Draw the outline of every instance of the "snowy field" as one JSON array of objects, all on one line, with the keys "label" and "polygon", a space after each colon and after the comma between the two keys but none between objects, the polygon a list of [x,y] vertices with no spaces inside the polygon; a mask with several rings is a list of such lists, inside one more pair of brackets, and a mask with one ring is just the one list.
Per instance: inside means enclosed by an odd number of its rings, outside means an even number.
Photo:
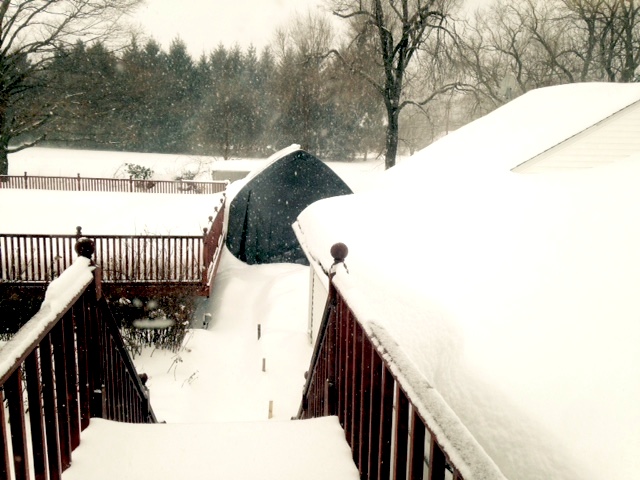
[{"label": "snowy field", "polygon": [[[214,208],[220,204],[220,196],[133,193],[119,194],[108,192],[84,192],[80,198],[76,192],[0,189],[0,205],[18,205],[19,208],[10,209],[4,208],[0,220],[0,233],[74,234],[77,226],[81,226],[85,234],[199,235],[209,226],[208,217],[214,215]],[[210,181],[214,170],[228,170],[251,171],[264,165],[267,159],[238,159],[225,161],[210,157],[162,154],[149,154],[41,148],[30,148],[9,156],[9,175],[56,176],[75,176],[79,173],[82,177],[127,178],[125,163],[144,166],[154,171],[153,180],[172,180],[188,171],[196,174],[197,180]],[[327,164],[355,191],[366,187],[370,178],[383,171],[384,163],[382,159],[372,161],[347,163],[331,162]]]},{"label": "snowy field", "polygon": [[[55,176],[75,176],[79,173],[84,177],[129,178],[125,164],[129,163],[146,167],[152,169],[154,173],[153,178],[157,180],[171,180],[188,172],[195,174],[194,180],[207,181],[212,180],[212,172],[225,170],[238,171],[251,171],[265,164],[268,159],[242,158],[235,158],[224,160],[218,157],[169,154],[115,152],[60,149],[37,147],[23,150],[10,156],[9,175],[22,175],[26,172],[30,175]],[[367,161],[341,162],[326,162],[355,191],[361,189],[362,185],[368,183],[368,177],[372,174],[384,172],[384,159],[381,157]]]}]

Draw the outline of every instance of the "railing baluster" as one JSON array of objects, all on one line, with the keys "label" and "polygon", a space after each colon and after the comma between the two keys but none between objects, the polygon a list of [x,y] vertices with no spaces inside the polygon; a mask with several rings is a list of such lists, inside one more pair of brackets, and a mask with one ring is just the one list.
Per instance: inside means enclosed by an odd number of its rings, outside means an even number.
[{"label": "railing baluster", "polygon": [[445,480],[446,459],[444,454],[432,434],[431,436],[430,462],[429,476],[428,480]]},{"label": "railing baluster", "polygon": [[411,441],[409,451],[409,456],[408,463],[409,467],[408,480],[423,480],[424,462],[425,440],[426,427],[414,408],[411,417]]},{"label": "railing baluster", "polygon": [[13,455],[13,459],[14,471],[16,480],[29,480],[29,466],[27,442],[26,420],[25,415],[24,408],[22,372],[19,367],[7,380],[4,386],[8,407]]},{"label": "railing baluster", "polygon": [[379,470],[380,446],[381,419],[382,417],[382,399],[383,395],[382,386],[382,371],[383,363],[378,352],[374,349],[371,350],[371,371],[370,373],[371,383],[370,406],[369,435],[368,473],[370,479],[377,479]]},{"label": "railing baluster", "polygon": [[0,442],[2,445],[4,453],[0,458],[0,480],[11,480],[9,445],[9,434],[7,430],[8,422],[5,413],[5,405],[4,392],[0,390]]},{"label": "railing baluster", "polygon": [[398,478],[405,479],[407,475],[408,432],[409,412],[409,403],[405,393],[396,381],[396,400],[395,425],[394,466],[394,478]]},{"label": "railing baluster", "polygon": [[59,428],[59,424],[55,404],[55,390],[54,369],[53,365],[51,339],[49,334],[40,342],[40,356],[41,368],[45,424],[46,432],[47,455],[48,467],[51,480],[60,480],[62,473],[62,465],[60,449]]},{"label": "railing baluster", "polygon": [[350,443],[353,450],[353,457],[355,462],[358,461],[360,445],[360,418],[359,409],[361,398],[361,380],[362,376],[360,371],[362,352],[362,340],[361,342],[362,331],[359,325],[355,320],[352,315],[349,314],[351,322],[352,348],[353,355],[350,366],[350,382],[352,386],[351,413],[351,422],[350,433],[351,439]]},{"label": "railing baluster", "polygon": [[58,427],[60,442],[60,451],[63,471],[67,469],[71,463],[71,452],[72,450],[71,441],[70,420],[68,398],[69,397],[66,371],[66,351],[62,325],[62,320],[51,329],[51,338],[53,346],[53,354],[56,390],[56,405],[58,416]]},{"label": "railing baluster", "polygon": [[65,367],[67,387],[67,404],[69,416],[69,423],[71,446],[72,451],[80,444],[79,400],[78,395],[78,375],[76,359],[75,329],[73,313],[73,309],[70,309],[61,320],[64,339],[65,351]]},{"label": "railing baluster", "polygon": [[360,370],[361,374],[361,382],[360,403],[359,407],[360,417],[359,422],[360,426],[358,434],[359,436],[359,447],[358,464],[360,467],[361,476],[367,477],[368,473],[369,443],[371,425],[370,421],[371,411],[371,366],[372,344],[362,331],[360,335],[362,343],[361,352],[361,366]]},{"label": "railing baluster", "polygon": [[39,352],[37,348],[25,359],[25,369],[29,410],[29,415],[35,479],[38,480],[45,480],[47,468],[44,418],[42,398],[42,383],[39,371]]}]

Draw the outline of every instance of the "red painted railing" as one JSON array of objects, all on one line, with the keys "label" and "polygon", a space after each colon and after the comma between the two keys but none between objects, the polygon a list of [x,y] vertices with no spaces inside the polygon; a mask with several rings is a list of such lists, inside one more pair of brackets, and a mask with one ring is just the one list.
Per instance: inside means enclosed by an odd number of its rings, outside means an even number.
[{"label": "red painted railing", "polygon": [[[203,230],[203,235],[185,236],[153,235],[90,235],[95,244],[95,260],[102,270],[102,280],[106,283],[133,283],[137,282],[199,284],[204,295],[208,295],[213,276],[217,267],[223,239],[224,211],[224,196],[214,218],[210,217],[211,227]],[[82,233],[79,226],[75,235],[0,234],[0,282],[15,282],[42,283],[51,281],[71,264],[73,257],[73,246]]]},{"label": "red painted railing", "polygon": [[[393,366],[393,357],[379,339],[366,331],[331,280],[327,303],[308,373],[298,417],[303,419],[337,414],[353,453],[353,458],[363,479],[395,479],[462,480],[462,473],[456,466],[435,432],[441,432],[440,426],[427,424],[425,408],[411,400],[407,392],[416,390]],[[504,478],[489,460],[481,468],[483,472],[480,478]],[[341,263],[346,255],[346,248],[343,255],[334,255],[337,264]],[[475,478],[472,467],[466,469],[468,479]],[[485,475],[488,470],[495,473]]]},{"label": "red painted railing", "polygon": [[21,189],[31,189],[73,191],[127,192],[167,193],[172,194],[186,193],[191,194],[213,194],[223,192],[228,185],[228,181],[203,181],[181,180],[172,181],[162,180],[116,179],[108,178],[97,178],[83,177],[79,174],[75,177],[33,176],[28,176],[26,172],[21,176],[0,175],[0,188]]},{"label": "red painted railing", "polygon": [[80,432],[89,426],[91,416],[136,423],[155,423],[155,417],[149,403],[148,393],[136,371],[130,356],[125,349],[118,329],[101,294],[99,275],[92,274],[89,257],[93,253],[90,239],[83,239],[79,244],[79,252],[88,258],[81,258],[56,281],[49,286],[42,308],[0,351],[0,385],[4,408],[0,408],[0,439],[4,453],[0,459],[0,478],[21,480],[30,478],[58,480],[71,463],[72,451],[80,444]]}]

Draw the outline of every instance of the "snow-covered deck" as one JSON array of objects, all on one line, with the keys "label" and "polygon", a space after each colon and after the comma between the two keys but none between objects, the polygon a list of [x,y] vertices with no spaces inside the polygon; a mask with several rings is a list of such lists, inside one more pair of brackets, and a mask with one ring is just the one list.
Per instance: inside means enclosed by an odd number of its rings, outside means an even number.
[{"label": "snow-covered deck", "polygon": [[[221,423],[134,425],[94,419],[88,429],[83,432],[81,445],[73,454],[73,464],[63,475],[63,480],[138,480],[143,479],[158,480],[182,478],[191,480],[208,479],[245,479],[278,480],[295,479],[318,480],[345,480],[358,479],[359,475],[351,457],[351,453],[336,416],[312,420]],[[105,444],[107,438],[112,440]]]}]

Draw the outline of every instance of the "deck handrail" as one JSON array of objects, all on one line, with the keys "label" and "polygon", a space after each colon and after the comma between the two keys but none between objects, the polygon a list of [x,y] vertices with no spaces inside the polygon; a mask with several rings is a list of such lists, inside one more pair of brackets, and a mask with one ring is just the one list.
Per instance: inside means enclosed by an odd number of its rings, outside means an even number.
[{"label": "deck handrail", "polygon": [[298,414],[300,419],[337,415],[353,454],[362,479],[396,478],[439,480],[450,478],[456,480],[480,478],[485,479],[504,480],[502,473],[444,402],[435,390],[424,380],[421,385],[411,384],[421,377],[414,372],[408,376],[406,372],[413,369],[412,365],[387,337],[383,329],[372,324],[365,327],[356,316],[346,300],[334,283],[335,267],[344,261],[347,251],[343,244],[337,244],[331,249],[335,261],[329,276],[329,288],[327,301],[308,371]]},{"label": "deck handrail", "polygon": [[47,284],[72,264],[74,243],[82,236],[89,236],[95,243],[95,260],[102,270],[102,281],[106,283],[168,283],[197,284],[204,295],[208,296],[213,276],[219,261],[224,222],[225,198],[224,193],[215,209],[215,215],[209,217],[210,227],[203,229],[203,235],[85,235],[78,226],[75,234],[65,235],[35,234],[0,234],[0,282],[37,283]]},{"label": "deck handrail", "polygon": [[97,417],[135,423],[155,423],[155,416],[150,406],[148,393],[136,371],[130,356],[124,347],[118,330],[101,295],[99,270],[90,260],[93,248],[89,239],[81,239],[77,244],[78,258],[58,279],[50,284],[40,311],[0,349],[0,384],[2,399],[7,408],[0,408],[0,439],[4,453],[0,459],[0,479],[50,478],[59,480],[71,463],[72,451],[80,444],[80,432],[89,426],[90,418]]},{"label": "deck handrail", "polygon": [[124,179],[93,177],[82,177],[78,173],[76,177],[64,176],[33,176],[24,171],[24,175],[0,175],[0,188],[19,189],[32,189],[66,191],[126,192],[176,194],[214,194],[224,192],[228,185],[229,181],[169,180],[137,179],[132,178]]}]

